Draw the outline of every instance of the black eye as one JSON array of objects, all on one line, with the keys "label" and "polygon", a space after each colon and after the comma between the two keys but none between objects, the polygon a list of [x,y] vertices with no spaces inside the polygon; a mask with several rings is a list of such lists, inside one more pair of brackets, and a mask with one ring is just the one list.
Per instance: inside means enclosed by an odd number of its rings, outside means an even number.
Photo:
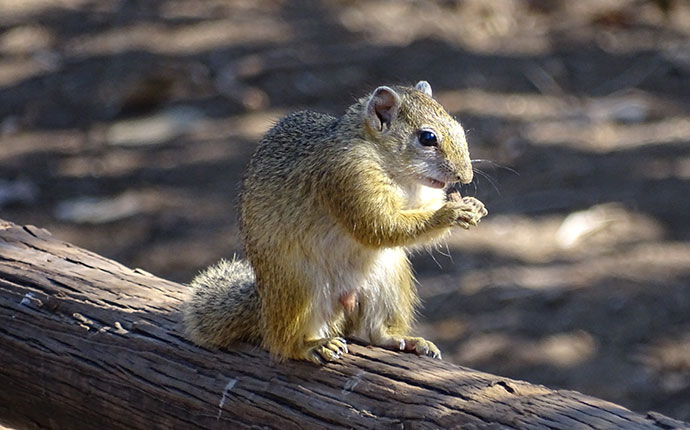
[{"label": "black eye", "polygon": [[422,130],[419,134],[419,135],[418,139],[421,145],[426,146],[438,146],[438,141],[436,136],[433,132],[426,130]]}]

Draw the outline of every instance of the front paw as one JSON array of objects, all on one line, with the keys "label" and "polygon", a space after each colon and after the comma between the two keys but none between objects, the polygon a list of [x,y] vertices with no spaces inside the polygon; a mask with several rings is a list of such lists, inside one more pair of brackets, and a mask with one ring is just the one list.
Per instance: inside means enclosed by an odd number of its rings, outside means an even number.
[{"label": "front paw", "polygon": [[463,213],[471,216],[474,223],[471,225],[476,225],[484,216],[488,215],[488,211],[483,203],[479,200],[473,197],[462,197],[462,203],[470,209]]},{"label": "front paw", "polygon": [[459,193],[452,193],[448,195],[448,200],[445,206],[453,211],[453,224],[469,230],[470,226],[475,226],[480,222],[481,218],[487,215],[488,213],[483,203],[474,197],[461,197]]}]

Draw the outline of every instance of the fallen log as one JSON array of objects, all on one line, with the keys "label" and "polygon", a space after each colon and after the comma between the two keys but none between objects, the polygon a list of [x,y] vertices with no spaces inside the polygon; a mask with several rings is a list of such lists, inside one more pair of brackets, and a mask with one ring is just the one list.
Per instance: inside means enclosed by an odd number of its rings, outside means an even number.
[{"label": "fallen log", "polygon": [[341,361],[321,367],[301,362],[276,363],[260,348],[242,344],[230,351],[210,351],[194,346],[182,336],[179,309],[187,287],[117,263],[54,238],[43,229],[0,222],[0,422],[20,428],[63,429],[141,429],[164,428],[187,429],[267,428],[294,429],[327,428],[371,428],[612,429],[681,429],[688,425],[653,412],[641,415],[614,404],[572,391],[551,389],[463,368],[446,362],[354,344]]}]

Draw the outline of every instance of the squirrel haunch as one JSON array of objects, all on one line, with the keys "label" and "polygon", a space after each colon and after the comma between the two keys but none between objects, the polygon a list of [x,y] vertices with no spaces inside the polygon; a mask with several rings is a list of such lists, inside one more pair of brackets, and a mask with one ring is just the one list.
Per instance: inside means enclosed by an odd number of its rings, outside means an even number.
[{"label": "squirrel haunch", "polygon": [[249,164],[240,198],[240,219],[247,261],[223,261],[201,273],[191,282],[191,296],[183,308],[187,335],[195,342],[206,347],[226,347],[237,341],[257,342],[278,358],[302,359],[320,363],[337,359],[348,350],[344,337],[358,338],[376,345],[440,358],[440,351],[433,343],[410,335],[418,299],[406,250],[441,239],[454,226],[469,228],[487,214],[482,202],[470,197],[446,198],[445,186],[456,182],[469,183],[472,179],[471,163],[463,129],[432,97],[430,85],[423,80],[415,88],[382,86],[353,105],[339,118],[308,111],[294,113],[280,120],[261,140]]}]

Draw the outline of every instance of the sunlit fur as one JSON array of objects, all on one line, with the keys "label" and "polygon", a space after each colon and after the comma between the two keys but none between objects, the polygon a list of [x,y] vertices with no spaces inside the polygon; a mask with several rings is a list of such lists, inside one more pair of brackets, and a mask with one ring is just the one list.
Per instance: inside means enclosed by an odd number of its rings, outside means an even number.
[{"label": "sunlit fur", "polygon": [[[355,337],[383,346],[398,347],[407,339],[420,344],[427,341],[409,336],[418,299],[407,253],[409,248],[431,243],[448,234],[458,215],[447,207],[444,190],[425,186],[424,177],[447,183],[472,181],[472,172],[465,136],[461,126],[429,95],[409,87],[380,87],[375,93],[358,101],[340,118],[312,112],[298,112],[285,117],[269,131],[259,144],[248,168],[241,195],[241,224],[246,253],[256,278],[254,283],[244,262],[224,263],[201,274],[192,283],[193,297],[184,308],[188,334],[196,342],[206,346],[224,347],[237,340],[256,341],[278,358],[312,359],[313,348],[320,340],[336,336]],[[380,93],[396,95],[398,104],[389,127],[373,128],[378,118],[369,118],[373,96]],[[420,129],[431,129],[439,138],[439,148],[422,147],[417,140]],[[244,280],[227,280],[217,271],[231,270],[242,269]],[[356,305],[349,313],[340,298],[355,293]],[[214,285],[223,281],[226,298]]]}]

